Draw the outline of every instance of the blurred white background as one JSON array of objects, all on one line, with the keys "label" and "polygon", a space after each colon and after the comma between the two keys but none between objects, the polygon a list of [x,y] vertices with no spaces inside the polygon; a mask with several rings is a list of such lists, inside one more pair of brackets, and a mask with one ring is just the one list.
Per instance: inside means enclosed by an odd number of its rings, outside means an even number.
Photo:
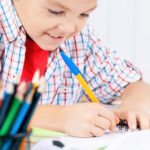
[{"label": "blurred white background", "polygon": [[129,60],[141,69],[142,73],[143,73],[144,79],[146,82],[150,83],[150,0],[98,0],[98,7],[89,18],[89,24],[90,24],[95,27],[96,30],[100,36],[102,41],[104,42],[106,46],[118,51],[123,56]]}]

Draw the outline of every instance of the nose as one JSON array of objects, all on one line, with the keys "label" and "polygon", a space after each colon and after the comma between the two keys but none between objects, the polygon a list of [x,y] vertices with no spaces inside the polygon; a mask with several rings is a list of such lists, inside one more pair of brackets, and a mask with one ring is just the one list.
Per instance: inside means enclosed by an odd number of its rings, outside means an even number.
[{"label": "nose", "polygon": [[66,21],[60,24],[59,23],[59,27],[60,31],[61,31],[66,34],[74,33],[76,30],[76,23],[74,21],[70,20],[71,21]]}]

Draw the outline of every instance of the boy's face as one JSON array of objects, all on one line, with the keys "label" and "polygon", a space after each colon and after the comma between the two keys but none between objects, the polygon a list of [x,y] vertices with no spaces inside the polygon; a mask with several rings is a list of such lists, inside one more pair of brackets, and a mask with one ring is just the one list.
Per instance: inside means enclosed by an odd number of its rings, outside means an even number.
[{"label": "boy's face", "polygon": [[97,0],[13,0],[14,5],[17,13],[28,35],[42,48],[46,50],[55,50],[62,42],[71,37],[81,30],[84,26],[88,18],[88,15],[95,9],[97,4]]}]

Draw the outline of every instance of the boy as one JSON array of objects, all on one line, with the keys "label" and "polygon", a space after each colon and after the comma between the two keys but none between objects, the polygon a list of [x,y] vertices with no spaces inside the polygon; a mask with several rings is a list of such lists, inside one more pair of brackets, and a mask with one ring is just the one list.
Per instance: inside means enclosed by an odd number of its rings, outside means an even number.
[{"label": "boy", "polygon": [[[86,24],[87,19],[91,12],[96,8],[97,2],[96,0],[66,0],[0,0],[0,49],[1,77],[5,86],[12,83],[11,79],[14,74],[20,74],[21,80],[30,80],[36,69],[40,69],[41,76],[44,75],[47,81],[47,86],[40,102],[43,105],[39,105],[32,121],[33,126],[41,127],[64,132],[70,135],[78,137],[82,137],[101,136],[106,129],[114,130],[119,118],[127,120],[130,129],[135,130],[137,120],[140,124],[141,129],[150,129],[150,118],[147,110],[150,108],[150,87],[140,79],[142,78],[139,70],[134,66],[114,53],[103,47],[99,38],[95,35],[94,30],[87,25]],[[85,93],[75,77],[71,73],[62,59],[59,53],[60,47],[74,62],[79,68],[84,75],[87,82],[101,103],[109,103],[121,95],[122,102],[118,109],[114,112],[111,111],[105,108],[100,104],[94,103],[81,103],[77,104]]]}]

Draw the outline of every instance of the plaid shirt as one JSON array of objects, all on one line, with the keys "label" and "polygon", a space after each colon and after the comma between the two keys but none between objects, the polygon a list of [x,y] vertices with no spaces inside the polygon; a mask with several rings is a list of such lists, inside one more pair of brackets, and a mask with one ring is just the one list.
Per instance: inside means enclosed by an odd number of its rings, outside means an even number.
[{"label": "plaid shirt", "polygon": [[[134,66],[126,60],[121,58],[116,52],[112,52],[108,49],[104,47],[92,28],[86,25],[84,29],[73,37],[61,44],[60,46],[64,51],[73,61],[77,65],[84,76],[90,87],[93,91],[97,98],[103,103],[107,103],[118,97],[122,93],[124,88],[130,83],[141,79],[141,74],[139,70]],[[24,61],[26,48],[25,47],[26,35],[22,25],[19,20],[17,16],[11,0],[1,0],[0,3],[0,75],[3,82],[5,86],[12,83],[12,77],[17,74],[21,75],[23,68]],[[62,59],[58,48],[56,51],[52,51],[49,55],[45,77],[47,81],[47,85],[45,91],[41,97],[41,104],[45,104],[68,105],[79,102],[81,97],[85,94],[81,86],[78,81],[75,77],[70,71]]]}]

